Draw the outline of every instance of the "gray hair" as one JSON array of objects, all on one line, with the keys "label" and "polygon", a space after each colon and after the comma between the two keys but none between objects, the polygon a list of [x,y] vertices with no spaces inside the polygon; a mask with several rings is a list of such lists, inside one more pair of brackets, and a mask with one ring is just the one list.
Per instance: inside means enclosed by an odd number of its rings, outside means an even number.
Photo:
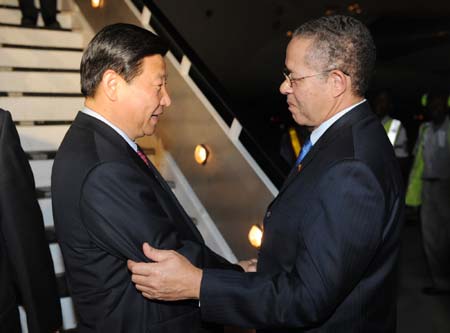
[{"label": "gray hair", "polygon": [[313,40],[310,49],[307,53],[305,61],[309,66],[316,67],[321,67],[319,70],[338,69],[349,75],[352,79],[352,86],[353,92],[359,96],[363,96],[366,92],[375,66],[376,54],[376,48],[371,35],[367,27],[358,20],[352,17],[340,15],[335,15],[331,16],[327,16],[306,22],[294,31],[293,38],[305,37]]}]

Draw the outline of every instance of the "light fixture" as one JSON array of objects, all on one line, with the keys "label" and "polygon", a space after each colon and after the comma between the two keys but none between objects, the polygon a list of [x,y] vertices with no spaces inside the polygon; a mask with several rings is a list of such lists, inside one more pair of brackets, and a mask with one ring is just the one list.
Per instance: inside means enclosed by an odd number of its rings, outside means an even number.
[{"label": "light fixture", "polygon": [[358,3],[354,3],[349,5],[348,4],[347,11],[353,14],[361,14],[362,12],[362,8],[360,4]]},{"label": "light fixture", "polygon": [[248,234],[248,238],[251,245],[256,248],[260,248],[262,240],[263,235],[263,231],[261,226],[257,225],[253,225],[250,230]]},{"label": "light fixture", "polygon": [[102,8],[104,5],[104,0],[91,0],[91,7],[95,9],[100,8]]},{"label": "light fixture", "polygon": [[209,156],[209,152],[206,146],[202,144],[200,144],[195,147],[194,155],[195,159],[198,164],[202,165],[206,164],[207,160]]}]

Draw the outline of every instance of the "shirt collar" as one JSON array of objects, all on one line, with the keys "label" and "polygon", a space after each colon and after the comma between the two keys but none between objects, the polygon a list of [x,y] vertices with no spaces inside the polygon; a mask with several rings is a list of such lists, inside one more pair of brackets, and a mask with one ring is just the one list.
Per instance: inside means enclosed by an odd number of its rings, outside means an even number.
[{"label": "shirt collar", "polygon": [[137,152],[137,144],[126,135],[125,132],[113,124],[101,115],[98,113],[86,107],[84,107],[81,112],[97,119],[101,121],[110,127],[118,133],[130,146],[133,150]]},{"label": "shirt collar", "polygon": [[312,144],[314,145],[326,131],[332,125],[339,119],[354,108],[366,101],[366,99],[363,99],[363,100],[357,103],[352,105],[345,109],[337,113],[332,117],[326,121],[324,122],[318,127],[311,132],[310,139]]}]

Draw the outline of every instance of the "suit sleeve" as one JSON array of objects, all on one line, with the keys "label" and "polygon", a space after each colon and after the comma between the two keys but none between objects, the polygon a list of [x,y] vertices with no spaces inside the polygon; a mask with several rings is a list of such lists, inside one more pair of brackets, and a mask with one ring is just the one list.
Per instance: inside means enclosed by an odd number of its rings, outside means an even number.
[{"label": "suit sleeve", "polygon": [[202,316],[204,320],[255,328],[282,327],[313,327],[321,324],[329,317],[340,303],[357,284],[374,256],[381,241],[385,211],[385,201],[383,192],[376,178],[367,166],[357,161],[345,161],[334,165],[321,178],[315,191],[311,193],[307,211],[303,216],[304,220],[295,222],[300,226],[297,241],[298,252],[294,268],[290,271],[279,271],[272,274],[231,272],[205,269],[203,274],[200,299]]},{"label": "suit sleeve", "polygon": [[176,250],[188,258],[195,265],[199,267],[209,266],[213,267],[230,268],[235,267],[224,259],[216,255],[206,247],[204,243],[183,239],[174,223],[185,223],[181,221],[173,221],[168,217],[157,198],[156,193],[142,177],[146,176],[127,162],[107,162],[97,166],[92,170],[84,181],[80,201],[80,206],[83,222],[95,243],[109,253],[123,260],[148,261],[142,252],[142,243],[147,242],[155,248]]},{"label": "suit sleeve", "polygon": [[54,269],[45,234],[42,215],[35,194],[35,186],[32,172],[26,156],[21,147],[19,137],[16,129],[9,114],[0,110],[0,163],[0,211],[1,231],[13,272],[14,281],[27,314],[28,328],[31,332],[49,332],[61,328],[61,312],[57,290]]}]

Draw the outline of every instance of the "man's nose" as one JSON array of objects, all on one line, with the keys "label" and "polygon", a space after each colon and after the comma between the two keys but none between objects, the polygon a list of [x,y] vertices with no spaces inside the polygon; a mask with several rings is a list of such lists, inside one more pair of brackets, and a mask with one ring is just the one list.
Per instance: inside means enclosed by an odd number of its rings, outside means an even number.
[{"label": "man's nose", "polygon": [[163,87],[164,93],[163,97],[161,99],[161,103],[160,101],[161,106],[163,106],[167,107],[171,105],[171,99],[166,87]]},{"label": "man's nose", "polygon": [[284,80],[283,80],[280,86],[279,90],[281,94],[286,95],[292,92],[292,88],[289,85],[289,83],[287,79],[286,79]]}]

